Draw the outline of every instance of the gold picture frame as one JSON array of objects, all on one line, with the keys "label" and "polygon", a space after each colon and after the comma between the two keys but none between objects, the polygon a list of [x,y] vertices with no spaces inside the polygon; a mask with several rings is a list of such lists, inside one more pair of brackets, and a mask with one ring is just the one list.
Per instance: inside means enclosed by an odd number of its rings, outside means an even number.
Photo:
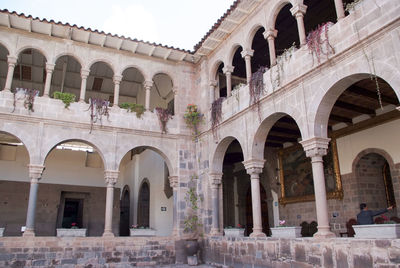
[{"label": "gold picture frame", "polygon": [[[303,148],[300,144],[279,150],[279,160],[280,182],[281,197],[278,202],[283,205],[293,203],[314,201],[315,199],[312,172],[311,163],[311,159],[306,156]],[[325,179],[328,199],[343,199],[343,191],[339,167],[336,139],[331,139],[327,154],[323,158]]]}]

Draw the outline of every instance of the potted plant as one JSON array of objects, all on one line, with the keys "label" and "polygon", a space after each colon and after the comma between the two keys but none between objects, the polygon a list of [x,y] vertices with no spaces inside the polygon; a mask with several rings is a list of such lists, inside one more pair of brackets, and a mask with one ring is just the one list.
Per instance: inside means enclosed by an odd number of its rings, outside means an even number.
[{"label": "potted plant", "polygon": [[244,237],[244,232],[245,230],[241,224],[238,224],[237,227],[228,226],[225,228],[224,229],[225,236],[234,237]]},{"label": "potted plant", "polygon": [[148,228],[150,227],[144,226],[132,225],[130,229],[130,236],[155,236],[156,234],[156,230],[154,229]]},{"label": "potted plant", "polygon": [[204,115],[198,110],[197,105],[193,104],[188,104],[184,116],[185,121],[187,126],[193,130],[194,139],[197,139],[198,134],[198,125],[203,121],[203,117]]},{"label": "potted plant", "polygon": [[[199,244],[198,240],[202,235],[202,231],[201,229],[202,225],[198,216],[199,203],[200,198],[196,191],[196,187],[189,187],[188,191],[186,192],[185,201],[187,201],[189,210],[184,222],[184,231],[186,235],[185,246],[185,251],[187,255],[188,264],[193,265],[197,265],[197,254],[199,250]],[[191,182],[198,177],[192,175]]]},{"label": "potted plant", "polygon": [[72,222],[70,228],[57,228],[57,237],[86,237],[87,229],[85,228],[79,228],[78,224],[76,222]]},{"label": "potted plant", "polygon": [[301,227],[299,226],[286,226],[286,221],[284,220],[280,220],[279,222],[279,226],[278,226],[274,228],[270,228],[272,233],[272,237],[281,238],[294,238],[301,237]]},{"label": "potted plant", "polygon": [[63,102],[66,109],[68,109],[68,108],[73,101],[74,103],[76,98],[75,94],[70,93],[66,93],[58,91],[55,91],[53,94],[54,99],[58,99],[62,101]]}]

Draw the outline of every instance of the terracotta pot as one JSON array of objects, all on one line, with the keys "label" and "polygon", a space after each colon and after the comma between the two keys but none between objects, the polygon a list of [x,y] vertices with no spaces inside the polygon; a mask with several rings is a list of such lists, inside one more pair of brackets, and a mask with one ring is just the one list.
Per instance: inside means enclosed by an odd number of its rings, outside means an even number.
[{"label": "terracotta pot", "polygon": [[185,243],[185,249],[187,256],[191,256],[196,255],[199,249],[199,244],[197,240],[186,240]]}]

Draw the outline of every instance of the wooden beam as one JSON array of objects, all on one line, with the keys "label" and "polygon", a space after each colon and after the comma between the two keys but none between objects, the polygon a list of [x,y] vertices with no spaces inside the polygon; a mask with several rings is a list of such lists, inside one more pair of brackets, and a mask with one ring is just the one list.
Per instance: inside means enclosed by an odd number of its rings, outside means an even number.
[{"label": "wooden beam", "polygon": [[297,129],[297,130],[285,128],[281,127],[273,126],[270,131],[278,132],[282,132],[286,134],[296,135],[300,135],[300,131]]},{"label": "wooden beam", "polygon": [[[354,94],[363,96],[378,101],[378,96],[376,93],[354,85],[352,85],[346,90]],[[399,105],[399,101],[396,99],[385,95],[381,95],[382,102],[383,102],[396,105],[397,106]]]},{"label": "wooden beam", "polygon": [[338,115],[332,114],[332,112],[329,118],[329,120],[332,120],[338,122],[343,122],[352,124],[353,123],[351,118],[346,117]]},{"label": "wooden beam", "polygon": [[279,143],[270,142],[266,142],[265,147],[269,147],[282,148],[283,146],[283,144]]},{"label": "wooden beam", "polygon": [[276,135],[268,135],[267,137],[267,141],[271,141],[286,142],[297,142],[297,139],[296,138],[280,136]]},{"label": "wooden beam", "polygon": [[360,114],[368,114],[373,115],[375,114],[375,110],[371,109],[365,107],[342,101],[337,100],[334,106],[345,109],[351,111],[356,112]]}]

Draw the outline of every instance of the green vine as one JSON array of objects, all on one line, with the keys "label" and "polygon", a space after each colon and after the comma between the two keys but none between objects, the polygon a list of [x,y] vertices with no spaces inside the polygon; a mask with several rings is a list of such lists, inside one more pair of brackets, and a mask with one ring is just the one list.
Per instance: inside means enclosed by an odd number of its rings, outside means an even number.
[{"label": "green vine", "polygon": [[135,112],[137,117],[137,118],[141,118],[145,110],[144,106],[140,104],[130,103],[122,103],[118,106],[120,106],[120,108],[127,109],[127,112]]},{"label": "green vine", "polygon": [[70,93],[66,93],[58,91],[57,91],[53,93],[53,98],[58,99],[59,99],[64,103],[65,107],[65,108],[69,109],[68,108],[72,102],[75,102],[76,96],[75,94]]},{"label": "green vine", "polygon": [[[36,98],[39,94],[39,91],[37,90],[32,89],[16,88],[16,89],[13,93],[13,97],[14,99],[13,104],[13,108],[12,113],[15,111],[16,105],[17,100],[23,99],[24,101],[23,106],[24,104],[24,108],[28,110],[30,112],[34,112],[34,104],[35,96]],[[23,96],[19,98],[15,95],[20,95],[22,94]]]},{"label": "green vine", "polygon": [[197,105],[192,104],[188,104],[184,116],[185,121],[187,126],[193,130],[194,139],[196,140],[198,135],[199,135],[198,130],[198,126],[203,120],[204,115],[198,110]]},{"label": "green vine", "polygon": [[[294,52],[295,52],[296,46],[295,41],[290,48],[284,49],[283,53],[276,58],[276,67],[271,67],[270,72],[270,79],[273,90],[281,86],[281,77],[284,72],[284,63],[289,62]],[[274,79],[273,74],[274,69],[276,71],[276,75]]]},{"label": "green vine", "polygon": [[[197,214],[198,213],[199,205],[200,198],[196,191],[196,187],[190,187],[188,191],[186,192],[185,201],[188,202],[189,207],[191,211],[190,210],[189,214],[184,221],[184,232],[188,233],[192,233],[193,236],[197,238],[199,236],[201,236],[200,231],[199,229],[202,225],[199,218]],[[198,179],[196,175],[195,175],[191,177],[190,182],[194,182],[193,181]]]}]

